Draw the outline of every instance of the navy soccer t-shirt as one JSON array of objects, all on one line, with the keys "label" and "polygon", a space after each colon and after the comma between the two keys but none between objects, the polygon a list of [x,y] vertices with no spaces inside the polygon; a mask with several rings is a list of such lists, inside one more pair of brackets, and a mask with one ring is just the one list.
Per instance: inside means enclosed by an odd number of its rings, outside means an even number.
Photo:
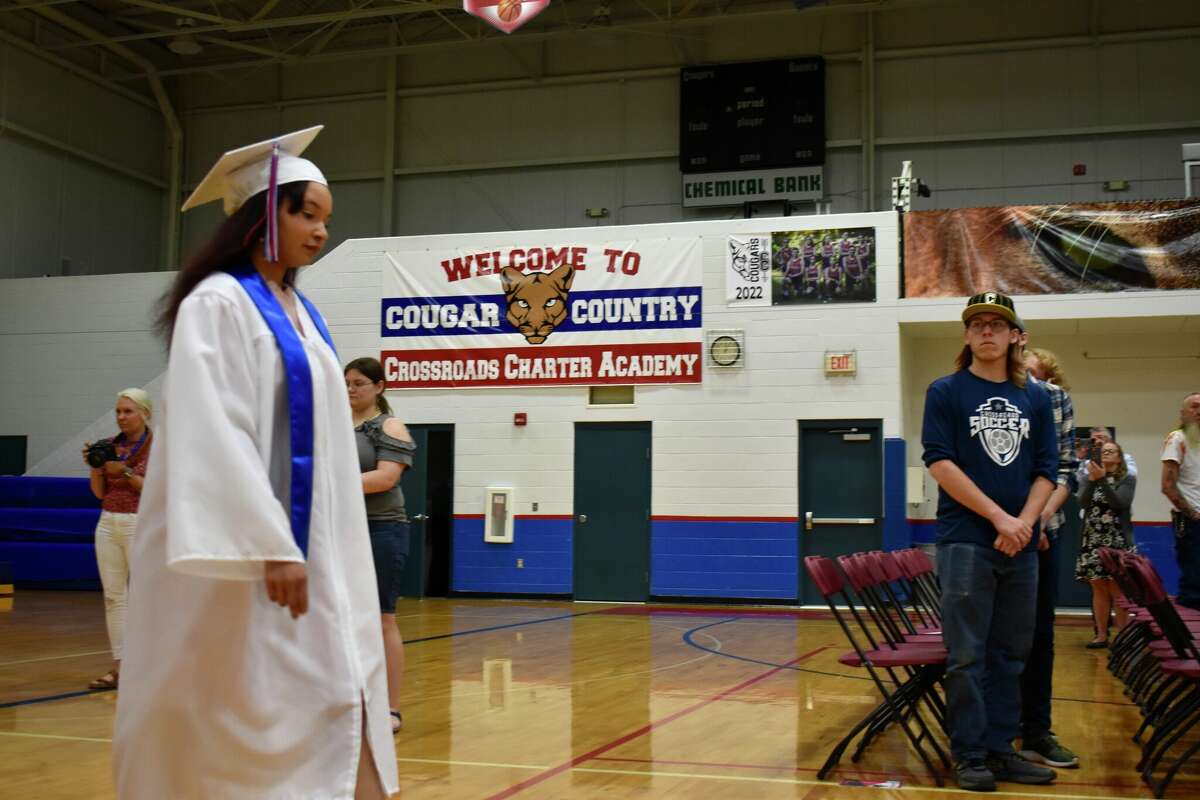
[{"label": "navy soccer t-shirt", "polygon": [[[1008,513],[1016,517],[1022,509],[1038,475],[1053,482],[1058,461],[1057,442],[1050,399],[1045,389],[1030,381],[1023,389],[1008,381],[999,383],[985,380],[964,369],[934,381],[927,390],[922,435],[925,466],[947,458],[955,463],[982,491]],[[970,542],[992,547],[997,534],[991,522],[959,503],[939,487],[937,526],[938,543]],[[1028,547],[1036,548],[1036,535]]]}]

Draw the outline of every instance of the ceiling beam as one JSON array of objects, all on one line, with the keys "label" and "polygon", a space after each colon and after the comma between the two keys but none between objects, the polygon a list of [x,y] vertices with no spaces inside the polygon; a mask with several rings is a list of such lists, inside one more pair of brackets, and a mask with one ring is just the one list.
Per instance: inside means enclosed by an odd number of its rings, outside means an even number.
[{"label": "ceiling beam", "polygon": [[258,21],[265,18],[278,4],[281,0],[266,0],[258,10],[251,18],[251,21]]},{"label": "ceiling beam", "polygon": [[31,0],[28,2],[16,2],[0,7],[0,12],[7,12],[33,10],[39,8],[66,4],[78,2],[80,0]]},{"label": "ceiling beam", "polygon": [[194,19],[220,25],[227,25],[238,24],[239,21],[215,15],[193,10],[180,6],[172,6],[150,0],[121,0],[124,4],[162,13],[172,16]]},{"label": "ceiling beam", "polygon": [[191,29],[184,27],[174,29],[152,23],[139,19],[126,19],[127,24],[148,30],[170,31],[176,35],[189,36],[197,41],[251,54],[276,59],[282,63],[286,63],[293,60],[288,54],[264,47],[220,37],[204,35],[192,36]]},{"label": "ceiling beam", "polygon": [[152,98],[133,90],[128,87],[112,81],[73,62],[46,51],[40,46],[0,29],[0,41],[19,48],[64,70],[150,109],[157,109],[158,105]]},{"label": "ceiling beam", "polygon": [[[570,27],[563,26],[538,32],[527,30],[510,37],[498,31],[488,31],[468,41],[461,38],[450,38],[427,42],[414,42],[393,46],[383,45],[342,50],[329,50],[304,59],[306,64],[382,57],[420,50],[477,45],[483,43],[501,43],[524,44],[567,35],[607,35],[614,34],[667,36],[679,38],[685,35],[676,29],[687,27],[720,24],[732,19],[764,18],[797,14],[791,0],[758,5],[752,10],[738,11],[736,6],[728,15],[710,13],[671,21],[646,19],[589,28],[581,25]],[[193,66],[160,70],[163,76],[230,70],[263,68],[273,62],[251,60],[240,62],[200,64]],[[121,80],[141,77],[136,75],[113,77]]]},{"label": "ceiling beam", "polygon": [[[335,11],[288,17],[253,19],[245,22],[231,21],[227,24],[214,24],[194,27],[188,31],[193,34],[223,33],[241,33],[289,28],[318,26],[333,23],[385,18],[424,13],[439,10],[461,11],[461,4],[442,0],[429,0],[425,2],[406,4],[394,3],[384,6],[369,7],[351,11]],[[102,45],[160,38],[175,35],[173,31],[168,33],[152,32],[105,37],[102,41],[83,42],[60,47],[55,49],[69,49],[74,47]]]}]

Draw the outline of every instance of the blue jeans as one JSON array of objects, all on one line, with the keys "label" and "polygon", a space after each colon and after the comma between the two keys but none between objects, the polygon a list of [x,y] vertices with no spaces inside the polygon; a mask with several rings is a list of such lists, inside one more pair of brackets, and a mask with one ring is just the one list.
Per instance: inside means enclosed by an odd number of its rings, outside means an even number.
[{"label": "blue jeans", "polygon": [[1177,599],[1180,605],[1195,609],[1200,609],[1200,521],[1196,520],[1180,519],[1181,515],[1173,512],[1173,527],[1175,531],[1175,552],[1180,575]]},{"label": "blue jeans", "polygon": [[990,547],[967,543],[938,544],[937,565],[942,592],[943,637],[948,653],[945,681],[947,719],[953,756],[957,762],[986,757],[990,753],[1010,753],[1019,728],[1021,710],[1020,677],[1033,640],[1038,570],[1037,554],[1029,550],[1011,558]]},{"label": "blue jeans", "polygon": [[410,523],[390,520],[369,520],[368,523],[379,597],[381,613],[394,614],[402,586],[404,571],[409,551]]},{"label": "blue jeans", "polygon": [[1038,579],[1033,643],[1021,677],[1021,735],[1024,740],[1032,740],[1051,733],[1051,705],[1054,659],[1055,613],[1058,597],[1059,540],[1056,531],[1049,534],[1049,548],[1038,553]]}]

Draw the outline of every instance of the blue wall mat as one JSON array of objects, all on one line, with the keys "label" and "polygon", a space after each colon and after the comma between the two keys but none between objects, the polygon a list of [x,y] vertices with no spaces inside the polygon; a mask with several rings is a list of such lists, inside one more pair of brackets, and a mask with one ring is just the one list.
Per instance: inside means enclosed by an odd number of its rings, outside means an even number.
[{"label": "blue wall mat", "polygon": [[[454,518],[452,589],[457,592],[543,594],[571,594],[573,590],[573,520],[568,517],[517,517],[514,521],[513,544],[483,543],[484,521],[482,517],[458,517]],[[518,558],[523,560],[523,569],[516,566]]]},{"label": "blue wall mat", "polygon": [[1179,571],[1174,550],[1174,533],[1169,523],[1161,524],[1135,524],[1134,537],[1138,551],[1149,558],[1160,575],[1169,594],[1174,594],[1178,591]]},{"label": "blue wall mat", "polygon": [[95,583],[98,579],[94,548],[94,530],[100,513],[99,502],[91,493],[88,480],[84,478],[23,477],[0,477],[0,560],[11,562],[16,584],[62,582],[72,584],[82,581]]},{"label": "blue wall mat", "polygon": [[794,521],[698,520],[653,520],[651,532],[651,595],[674,597],[708,597],[760,599],[795,599],[798,595],[798,523]]}]

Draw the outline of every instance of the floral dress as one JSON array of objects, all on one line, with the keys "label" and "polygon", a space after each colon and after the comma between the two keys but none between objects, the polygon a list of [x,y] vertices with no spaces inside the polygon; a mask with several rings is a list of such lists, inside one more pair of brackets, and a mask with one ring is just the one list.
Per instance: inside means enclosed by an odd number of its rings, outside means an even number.
[{"label": "floral dress", "polygon": [[1079,501],[1085,510],[1084,529],[1081,538],[1080,551],[1075,570],[1075,579],[1084,582],[1111,577],[1100,563],[1097,551],[1101,546],[1124,550],[1132,550],[1132,536],[1131,507],[1136,478],[1127,475],[1121,482],[1107,476],[1095,483],[1086,477],[1078,493]]}]

